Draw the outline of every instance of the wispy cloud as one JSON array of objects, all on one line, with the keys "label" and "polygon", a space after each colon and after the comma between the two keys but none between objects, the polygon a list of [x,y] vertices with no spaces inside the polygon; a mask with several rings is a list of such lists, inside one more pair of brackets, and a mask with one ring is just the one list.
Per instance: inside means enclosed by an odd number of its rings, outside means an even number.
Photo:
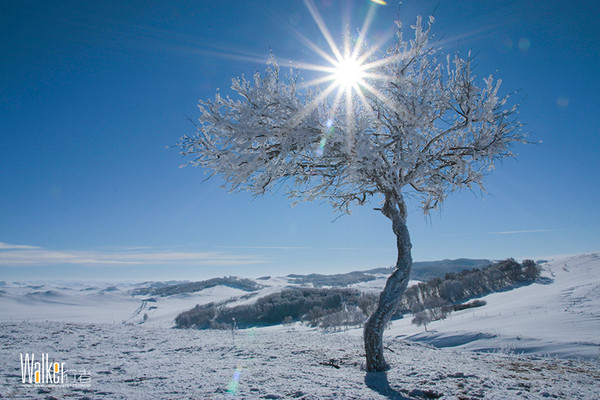
[{"label": "wispy cloud", "polygon": [[39,249],[39,247],[34,246],[22,245],[18,245],[1,242],[0,243],[0,250],[5,250],[24,249]]},{"label": "wispy cloud", "polygon": [[268,262],[268,258],[251,255],[230,254],[219,252],[187,252],[165,251],[111,251],[53,250],[33,246],[13,245],[5,243],[0,243],[0,266],[28,266],[73,264],[91,266],[100,265],[111,266],[172,264],[201,265],[219,266],[253,264]]},{"label": "wispy cloud", "polygon": [[315,248],[313,247],[291,246],[228,246],[222,245],[224,246],[216,246],[220,248],[241,249],[265,249],[286,250],[315,250]]},{"label": "wispy cloud", "polygon": [[469,236],[474,234],[472,233],[468,233],[462,232],[458,233],[458,232],[456,233],[451,233],[441,234],[442,237],[454,237]]},{"label": "wispy cloud", "polygon": [[390,251],[394,252],[397,251],[396,247],[394,246],[390,246],[388,247],[331,247],[327,248],[327,250],[334,251],[365,251],[363,252],[372,251],[380,252],[385,251]]},{"label": "wispy cloud", "polygon": [[534,233],[553,232],[557,230],[551,229],[538,229],[536,230],[519,230],[509,231],[493,232],[489,232],[489,234],[506,235],[513,234]]},{"label": "wispy cloud", "polygon": [[373,248],[351,247],[314,247],[292,246],[231,246],[221,245],[223,246],[216,246],[220,248],[239,249],[245,249],[268,250],[302,250],[323,251],[327,250],[332,251],[384,251],[394,249],[393,247],[387,248]]}]

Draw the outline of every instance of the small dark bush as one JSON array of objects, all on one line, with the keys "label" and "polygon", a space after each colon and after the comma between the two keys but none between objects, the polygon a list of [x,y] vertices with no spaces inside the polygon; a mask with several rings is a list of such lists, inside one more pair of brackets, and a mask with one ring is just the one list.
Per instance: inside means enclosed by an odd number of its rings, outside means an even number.
[{"label": "small dark bush", "polygon": [[485,300],[474,300],[470,302],[462,304],[456,304],[452,305],[452,310],[454,311],[458,311],[466,309],[479,307],[483,306],[487,304]]}]

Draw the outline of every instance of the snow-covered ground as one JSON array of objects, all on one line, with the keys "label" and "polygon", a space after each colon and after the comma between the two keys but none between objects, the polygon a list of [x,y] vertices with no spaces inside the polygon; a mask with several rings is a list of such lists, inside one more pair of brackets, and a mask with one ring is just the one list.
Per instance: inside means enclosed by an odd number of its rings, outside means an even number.
[{"label": "snow-covered ground", "polygon": [[[600,399],[600,253],[561,257],[544,264],[543,278],[537,283],[486,296],[487,306],[453,313],[448,319],[428,324],[429,332],[410,324],[410,317],[394,322],[385,334],[386,358],[393,368],[386,374],[366,374],[362,368],[363,354],[360,329],[328,334],[303,326],[280,326],[235,331],[204,331],[171,329],[175,315],[198,304],[228,300],[231,305],[250,302],[290,285],[284,277],[256,281],[264,286],[257,295],[249,297],[247,292],[219,285],[196,293],[164,297],[130,295],[135,284],[5,283],[0,288],[0,397],[32,399],[90,398],[175,399],[233,398],[374,399],[394,398],[495,399],[529,398]],[[85,371],[90,381],[82,386],[22,385],[20,354],[49,354],[50,360],[63,363],[72,371]],[[354,285],[361,290],[373,291],[381,288],[386,279]]]},{"label": "snow-covered ground", "polygon": [[[515,356],[493,353],[477,353],[446,350],[397,339],[388,340],[386,357],[393,367],[387,374],[368,374],[364,372],[361,341],[359,337],[342,333],[328,334],[280,329],[259,329],[238,331],[234,335],[226,331],[179,330],[120,324],[80,324],[49,322],[0,323],[1,350],[0,391],[2,397],[25,399],[271,399],[295,398],[300,399],[526,399],[597,399],[600,395],[600,375],[597,364],[568,360]],[[88,379],[85,387],[22,385],[20,352],[48,353],[51,361],[64,362],[68,371],[86,371]]]}]

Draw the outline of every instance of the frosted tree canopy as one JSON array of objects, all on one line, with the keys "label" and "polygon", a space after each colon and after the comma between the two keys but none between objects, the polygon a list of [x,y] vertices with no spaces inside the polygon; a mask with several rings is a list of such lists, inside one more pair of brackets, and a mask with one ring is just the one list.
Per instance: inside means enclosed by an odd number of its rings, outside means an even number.
[{"label": "frosted tree canopy", "polygon": [[[494,168],[495,161],[511,155],[510,144],[524,140],[516,115],[516,106],[507,107],[508,97],[498,95],[501,81],[492,77],[478,78],[472,73],[471,60],[449,55],[438,61],[439,50],[428,41],[433,18],[424,30],[420,18],[413,27],[414,37],[406,42],[399,31],[395,44],[383,54],[369,54],[368,69],[357,61],[350,60],[335,73],[340,86],[345,86],[346,97],[329,95],[332,90],[302,85],[296,72],[282,74],[276,60],[271,56],[264,74],[256,73],[251,81],[243,77],[233,79],[232,88],[239,96],[233,98],[216,94],[214,100],[200,101],[200,116],[196,135],[183,137],[179,144],[183,154],[192,157],[189,164],[201,167],[209,174],[222,176],[231,190],[247,190],[257,195],[281,186],[294,201],[325,199],[342,212],[348,212],[350,203],[361,204],[376,193],[399,198],[406,189],[417,194],[426,213],[440,205],[448,193],[460,188],[482,187],[484,174]],[[360,73],[361,87],[350,81],[353,72]]]}]

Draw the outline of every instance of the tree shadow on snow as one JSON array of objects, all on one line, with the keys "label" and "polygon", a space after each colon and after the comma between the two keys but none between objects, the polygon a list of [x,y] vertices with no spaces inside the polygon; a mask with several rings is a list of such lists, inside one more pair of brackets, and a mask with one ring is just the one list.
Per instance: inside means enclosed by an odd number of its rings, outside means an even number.
[{"label": "tree shadow on snow", "polygon": [[398,391],[391,387],[386,372],[368,372],[365,377],[365,382],[366,386],[384,396],[389,399],[398,400],[409,400],[409,398],[405,397]]}]

